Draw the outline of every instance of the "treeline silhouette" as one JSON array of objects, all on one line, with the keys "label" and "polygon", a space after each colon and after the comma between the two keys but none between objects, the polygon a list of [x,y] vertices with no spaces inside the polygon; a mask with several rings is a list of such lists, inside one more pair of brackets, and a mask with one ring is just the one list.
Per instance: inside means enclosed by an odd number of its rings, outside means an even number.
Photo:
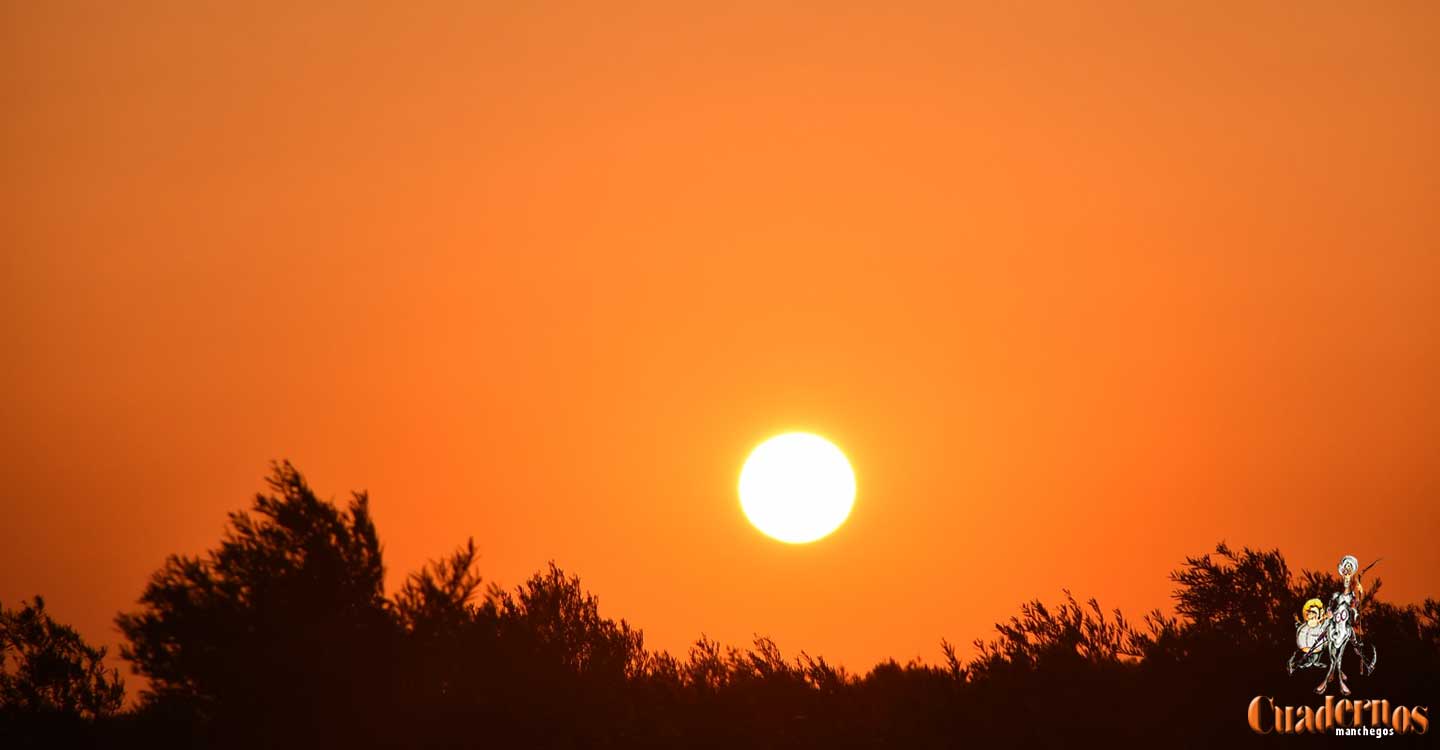
[{"label": "treeline silhouette", "polygon": [[[1283,705],[1316,705],[1319,671],[1286,676],[1301,601],[1335,590],[1333,576],[1308,570],[1293,576],[1280,552],[1217,547],[1174,570],[1175,617],[1154,610],[1138,623],[1068,594],[1055,606],[1032,600],[965,659],[943,641],[943,664],[885,662],[859,675],[802,652],[791,659],[765,637],[742,649],[701,638],[682,656],[647,649],[640,630],[600,614],[595,597],[553,564],[513,590],[482,586],[473,541],[411,575],[393,596],[385,595],[381,547],[365,493],[356,493],[344,509],[319,498],[289,462],[278,464],[250,511],[233,513],[221,545],[202,557],[171,556],[145,587],[138,609],[118,616],[123,655],[150,684],[133,707],[122,710],[122,682],[72,630],[51,621],[39,598],[17,610],[0,609],[0,747],[500,747],[504,748],[793,747],[803,748],[1157,745],[1191,747],[1288,741],[1250,733],[1245,710],[1254,695],[1274,696]],[[1440,673],[1440,604],[1398,605],[1381,600],[1377,578],[1362,606],[1364,636],[1380,650],[1378,669],[1370,678],[1349,670],[1356,697],[1379,697],[1431,706]],[[934,591],[937,601],[960,592]]]}]

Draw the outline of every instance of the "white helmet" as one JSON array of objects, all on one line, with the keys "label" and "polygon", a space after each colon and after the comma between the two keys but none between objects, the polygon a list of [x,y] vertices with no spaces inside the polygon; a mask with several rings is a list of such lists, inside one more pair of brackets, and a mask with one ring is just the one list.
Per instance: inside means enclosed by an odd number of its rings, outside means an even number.
[{"label": "white helmet", "polygon": [[1337,571],[1343,576],[1347,573],[1347,567],[1349,573],[1354,573],[1358,572],[1358,559],[1352,555],[1345,555],[1340,561],[1337,567]]}]

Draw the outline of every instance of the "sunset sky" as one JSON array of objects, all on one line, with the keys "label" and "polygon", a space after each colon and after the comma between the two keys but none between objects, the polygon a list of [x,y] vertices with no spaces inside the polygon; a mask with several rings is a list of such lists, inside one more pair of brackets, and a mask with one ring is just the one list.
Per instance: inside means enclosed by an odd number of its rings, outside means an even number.
[{"label": "sunset sky", "polygon": [[[114,649],[114,624],[169,553],[197,554],[219,543],[228,512],[247,507],[273,459],[291,458],[325,497],[369,489],[394,588],[407,573],[474,536],[486,580],[511,587],[553,559],[599,596],[603,612],[644,628],[649,645],[681,652],[702,633],[738,645],[759,633],[862,672],[884,657],[938,659],[941,637],[966,645],[1031,597],[1054,601],[1065,587],[1135,615],[1170,604],[1166,572],[1218,542],[1282,549],[1293,566],[1332,570],[1343,553],[1373,560],[1393,601],[1435,595],[1440,560],[1440,3],[888,3],[0,2],[0,603],[42,593],[55,616]],[[735,484],[748,451],[786,430],[815,431],[846,451],[859,487],[848,523],[815,544],[787,546],[761,534],[741,515]]]}]

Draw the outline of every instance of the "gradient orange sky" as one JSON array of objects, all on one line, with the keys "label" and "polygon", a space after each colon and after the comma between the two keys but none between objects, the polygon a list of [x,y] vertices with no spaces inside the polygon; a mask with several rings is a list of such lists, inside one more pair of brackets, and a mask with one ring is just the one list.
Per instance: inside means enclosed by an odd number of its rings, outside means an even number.
[{"label": "gradient orange sky", "polygon": [[[644,627],[649,645],[681,651],[701,633],[738,645],[757,632],[863,671],[883,657],[936,659],[942,636],[966,645],[1033,596],[1053,602],[1065,586],[1134,615],[1169,605],[1167,571],[1218,542],[1282,548],[1294,566],[1331,570],[1341,554],[1381,557],[1387,597],[1407,601],[1438,593],[1440,508],[1440,5],[1429,2],[1341,3],[799,3],[385,3],[0,2],[0,387],[0,602],[43,593],[56,616],[113,646],[113,614],[130,607],[169,552],[198,553],[219,543],[227,512],[247,506],[273,458],[291,458],[326,497],[370,489],[392,583],[474,535],[487,579],[510,587],[553,558],[601,597],[602,612]],[[851,456],[860,488],[849,523],[817,545],[786,547],[759,534],[741,517],[734,487],[743,457],[762,438],[797,427],[827,435]]]}]

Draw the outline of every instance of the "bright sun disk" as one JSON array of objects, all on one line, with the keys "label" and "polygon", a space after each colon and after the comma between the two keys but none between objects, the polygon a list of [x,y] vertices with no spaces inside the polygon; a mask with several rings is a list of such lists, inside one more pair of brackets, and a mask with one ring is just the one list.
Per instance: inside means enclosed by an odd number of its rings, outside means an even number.
[{"label": "bright sun disk", "polygon": [[776,436],[757,446],[748,457],[740,474],[739,492],[742,509],[752,524],[765,534],[780,541],[795,544],[811,542],[826,536],[843,524],[852,510],[856,488],[855,475],[846,457],[834,444],[814,434],[797,432]]}]

